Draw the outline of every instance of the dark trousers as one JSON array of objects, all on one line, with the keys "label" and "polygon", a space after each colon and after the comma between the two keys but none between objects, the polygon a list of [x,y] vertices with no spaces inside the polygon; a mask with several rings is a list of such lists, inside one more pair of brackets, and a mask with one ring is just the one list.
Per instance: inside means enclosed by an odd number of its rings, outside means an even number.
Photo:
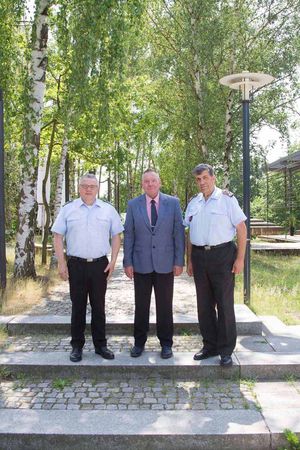
[{"label": "dark trousers", "polygon": [[71,343],[72,347],[83,348],[85,341],[84,333],[86,324],[86,319],[87,297],[89,297],[91,308],[91,328],[93,343],[95,347],[106,346],[105,325],[105,296],[107,285],[107,273],[103,273],[108,263],[107,257],[103,257],[100,261],[92,262],[86,262],[73,259],[69,259],[68,264],[69,275],[70,295],[72,303],[71,328]]},{"label": "dark trousers", "polygon": [[161,345],[173,346],[173,310],[172,312],[174,276],[173,272],[164,274],[153,272],[148,274],[134,273],[135,303],[134,335],[135,341],[135,345],[143,347],[147,339],[147,334],[149,330],[149,316],[152,288],[154,287],[156,306],[156,310],[157,336]]},{"label": "dark trousers", "polygon": [[203,339],[203,347],[210,351],[216,351],[221,355],[231,355],[236,345],[236,325],[234,309],[234,275],[231,271],[236,255],[236,245],[232,242],[227,246],[208,250],[200,249],[195,246],[192,247],[192,261],[195,285],[196,285],[198,316],[200,329]]}]

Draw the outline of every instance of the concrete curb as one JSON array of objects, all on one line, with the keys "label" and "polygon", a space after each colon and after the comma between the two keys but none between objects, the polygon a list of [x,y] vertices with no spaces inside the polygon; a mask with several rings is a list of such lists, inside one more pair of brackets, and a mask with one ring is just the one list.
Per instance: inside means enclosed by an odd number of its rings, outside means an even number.
[{"label": "concrete curb", "polygon": [[[271,438],[269,430],[261,414],[257,411],[242,410],[228,411],[185,411],[184,415],[179,411],[166,412],[144,411],[108,412],[62,411],[44,411],[0,410],[0,434],[2,450],[11,449],[50,450],[84,450],[97,448],[115,450],[152,450],[191,449],[222,450],[226,449],[237,450],[263,450],[270,449]],[[12,423],[19,424],[12,428]]]},{"label": "concrete curb", "polygon": [[0,367],[5,368],[12,374],[23,373],[30,375],[66,377],[78,376],[83,377],[93,377],[97,378],[109,374],[113,371],[114,376],[128,374],[132,375],[136,374],[148,377],[155,374],[183,378],[189,380],[197,378],[211,378],[215,379],[222,378],[230,379],[235,378],[251,378],[259,380],[280,380],[289,376],[300,377],[300,366],[299,353],[277,353],[239,352],[233,355],[233,366],[228,368],[219,367],[219,357],[213,357],[203,361],[193,361],[193,353],[185,352],[176,352],[173,358],[165,360],[161,359],[159,352],[144,352],[140,358],[131,358],[127,352],[117,352],[115,360],[105,360],[92,352],[83,353],[83,360],[78,363],[72,363],[67,352],[55,352],[17,352],[13,353],[7,352],[0,354]]},{"label": "concrete curb", "polygon": [[72,363],[69,359],[69,353],[57,351],[55,352],[20,352],[10,353],[8,352],[0,354],[0,367],[7,369],[11,374],[19,374],[34,375],[44,377],[73,377],[71,376],[99,378],[103,376],[108,376],[113,372],[113,376],[122,376],[126,374],[135,375],[142,375],[146,377],[157,375],[183,378],[187,380],[192,380],[195,378],[223,378],[230,379],[239,377],[239,368],[237,360],[233,355],[233,366],[228,368],[222,368],[219,364],[219,358],[215,357],[202,361],[193,361],[193,353],[183,352],[176,352],[172,358],[164,360],[160,358],[160,352],[149,352],[145,351],[141,357],[137,358],[133,358],[126,352],[117,352],[115,360],[105,360],[100,356],[92,352],[83,353],[83,360],[77,363]]},{"label": "concrete curb", "polygon": [[[20,315],[16,316],[0,316],[0,324],[6,325],[9,335],[26,334],[44,334],[48,333],[55,334],[61,333],[68,334],[70,331],[70,316],[44,315]],[[235,309],[237,324],[237,331],[239,335],[262,335],[262,321],[245,305],[235,305]],[[107,318],[106,333],[118,335],[132,335],[133,331],[133,318],[129,317],[118,317],[117,320]],[[197,318],[190,315],[174,315],[174,330],[176,335],[182,332],[199,333],[199,327]],[[156,334],[155,317],[150,317],[150,334]],[[87,319],[87,328],[90,332],[90,317],[88,314]]]}]

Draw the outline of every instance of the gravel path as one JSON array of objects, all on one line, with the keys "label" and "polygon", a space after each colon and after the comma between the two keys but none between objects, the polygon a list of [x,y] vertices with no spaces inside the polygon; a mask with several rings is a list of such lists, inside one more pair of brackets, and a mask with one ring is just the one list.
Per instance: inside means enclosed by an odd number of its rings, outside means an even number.
[{"label": "gravel path", "polygon": [[[122,266],[122,261],[123,257],[122,252],[120,252],[115,272],[112,278],[109,282],[106,297],[106,315],[108,320],[113,319],[117,321],[118,317],[125,316],[133,320],[134,310],[134,294],[133,281],[129,280],[125,275]],[[63,282],[51,290],[48,297],[41,300],[40,304],[33,307],[29,314],[40,315],[48,314],[67,315],[71,314],[71,304],[69,294],[69,286],[67,282]],[[196,300],[195,289],[193,280],[184,271],[184,274],[175,278],[174,289],[174,314],[188,314],[197,317],[196,308]],[[152,297],[151,306],[151,313],[155,313],[155,301]]]}]

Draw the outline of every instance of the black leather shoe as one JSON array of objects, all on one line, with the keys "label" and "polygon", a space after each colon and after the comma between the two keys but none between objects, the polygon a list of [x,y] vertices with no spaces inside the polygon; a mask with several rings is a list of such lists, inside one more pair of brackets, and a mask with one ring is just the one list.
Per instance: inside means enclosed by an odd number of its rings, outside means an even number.
[{"label": "black leather shoe", "polygon": [[173,356],[172,348],[169,346],[162,346],[161,354],[161,358],[166,359],[167,359]]},{"label": "black leather shoe", "polygon": [[70,354],[70,360],[73,362],[78,362],[82,360],[82,349],[78,348],[73,348]]},{"label": "black leather shoe", "polygon": [[222,357],[221,355],[220,361],[220,365],[226,367],[232,366],[233,362],[232,361],[232,357],[229,355],[223,355]]},{"label": "black leather shoe", "polygon": [[101,346],[103,347],[99,347],[95,348],[95,353],[100,355],[105,359],[111,360],[115,358],[114,353],[105,346]]},{"label": "black leather shoe", "polygon": [[215,351],[212,351],[204,349],[203,349],[194,355],[193,359],[196,360],[202,360],[206,359],[210,357],[216,356],[219,354]]},{"label": "black leather shoe", "polygon": [[138,357],[142,355],[144,348],[145,347],[141,347],[134,345],[136,346],[133,346],[130,352],[131,357]]}]

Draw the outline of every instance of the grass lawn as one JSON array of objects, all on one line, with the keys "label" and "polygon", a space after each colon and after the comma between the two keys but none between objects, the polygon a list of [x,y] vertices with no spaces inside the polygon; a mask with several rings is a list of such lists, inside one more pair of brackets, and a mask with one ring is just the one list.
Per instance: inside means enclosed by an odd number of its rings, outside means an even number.
[{"label": "grass lawn", "polygon": [[[296,324],[300,324],[300,260],[299,256],[275,255],[260,254],[252,252],[251,257],[251,308],[257,315],[275,315],[284,322],[289,325]],[[243,303],[243,275],[239,275],[237,278],[235,298],[237,303]]]},{"label": "grass lawn", "polygon": [[[59,282],[59,278],[56,271],[49,270],[49,257],[47,265],[41,265],[41,254],[36,254],[36,265],[37,279],[35,280],[28,279],[15,281],[12,279],[14,260],[14,248],[9,246],[6,248],[7,266],[7,287],[0,301],[0,314],[11,315],[16,314],[20,314],[39,302],[42,297],[46,296],[49,286],[50,286]],[[0,342],[1,340],[1,332],[0,334]]]}]

